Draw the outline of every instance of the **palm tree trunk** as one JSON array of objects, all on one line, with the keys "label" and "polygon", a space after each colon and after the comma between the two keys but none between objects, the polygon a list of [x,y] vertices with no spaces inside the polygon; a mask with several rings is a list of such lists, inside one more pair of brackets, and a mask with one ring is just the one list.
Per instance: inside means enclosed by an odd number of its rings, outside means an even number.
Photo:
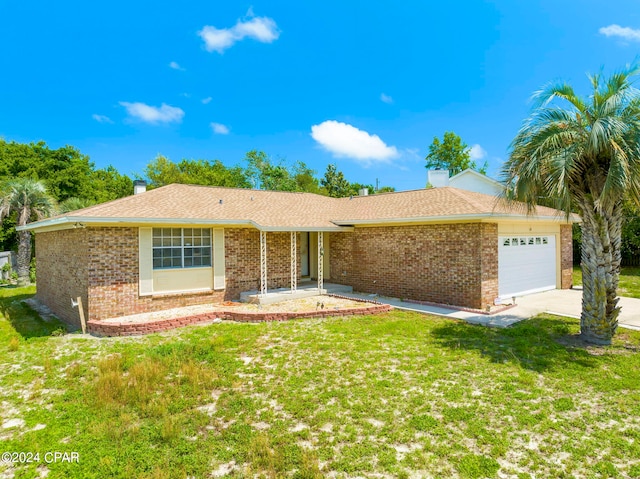
[{"label": "palm tree trunk", "polygon": [[17,259],[17,271],[19,284],[25,285],[30,282],[29,274],[31,255],[31,235],[30,231],[18,231],[18,237],[19,241]]},{"label": "palm tree trunk", "polygon": [[622,215],[621,206],[616,206],[610,211],[597,211],[592,202],[585,200],[582,205],[582,245],[581,264],[583,280],[583,291],[581,321],[581,338],[589,343],[609,345],[618,327],[618,318],[620,311],[617,294],[621,259],[621,235]]}]

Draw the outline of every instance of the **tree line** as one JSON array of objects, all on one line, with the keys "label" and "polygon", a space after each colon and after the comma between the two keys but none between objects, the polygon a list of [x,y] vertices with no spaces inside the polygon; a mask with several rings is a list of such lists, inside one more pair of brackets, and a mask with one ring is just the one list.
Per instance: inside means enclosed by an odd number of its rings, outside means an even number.
[{"label": "tree line", "polygon": [[[175,162],[161,155],[149,161],[142,172],[129,175],[120,172],[114,167],[97,168],[90,158],[71,145],[53,149],[44,142],[26,143],[10,142],[0,139],[0,182],[3,186],[3,194],[10,190],[15,192],[16,184],[9,188],[8,182],[18,179],[28,179],[41,182],[52,202],[49,214],[62,213],[131,195],[133,191],[133,180],[145,179],[151,189],[174,183],[243,188],[257,188],[265,190],[307,192],[336,197],[346,197],[357,194],[363,188],[368,188],[371,194],[394,191],[393,187],[385,186],[376,190],[373,185],[348,181],[335,164],[328,165],[322,177],[300,160],[292,163],[282,160],[274,160],[263,151],[253,150],[246,153],[241,165],[227,166],[219,160],[197,159],[185,159]],[[0,232],[0,251],[17,250],[18,240],[15,228],[19,219],[17,211],[7,210],[2,216]]]}]

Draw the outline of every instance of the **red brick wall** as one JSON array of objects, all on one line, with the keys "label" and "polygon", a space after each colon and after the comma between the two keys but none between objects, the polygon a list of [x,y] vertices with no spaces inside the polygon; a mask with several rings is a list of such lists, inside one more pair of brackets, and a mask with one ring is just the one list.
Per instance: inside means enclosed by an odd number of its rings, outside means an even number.
[{"label": "red brick wall", "polygon": [[[260,286],[260,233],[254,229],[225,229],[226,279],[226,299],[237,299],[242,291],[258,290]],[[290,288],[291,269],[290,252],[290,233],[267,233],[267,289]],[[301,265],[298,259],[297,264],[297,277],[301,278]],[[299,258],[300,244],[300,239],[298,235],[297,247]]]},{"label": "red brick wall", "polygon": [[[497,225],[476,223],[444,225],[358,228],[353,232],[331,234],[330,256],[332,281],[353,286],[356,291],[484,309],[497,295]],[[37,234],[38,270],[38,298],[68,323],[79,324],[78,311],[70,308],[70,298],[82,295],[88,318],[94,320],[197,304],[215,303],[239,297],[240,292],[259,288],[260,268],[259,231],[252,229],[225,229],[226,269],[226,291],[160,296],[138,296],[138,228],[100,227]],[[267,233],[268,289],[290,286],[290,233]],[[302,272],[298,263],[298,278]]]},{"label": "red brick wall", "polygon": [[332,281],[353,286],[354,290],[396,297],[478,308],[483,308],[497,296],[497,225],[475,223],[465,224],[357,228],[353,233],[332,233],[330,254]]},{"label": "red brick wall", "polygon": [[498,296],[499,292],[498,269],[498,225],[494,223],[480,223],[481,244],[480,248],[481,256],[481,292],[482,290],[481,304],[483,308],[489,305],[493,305],[495,300]]},{"label": "red brick wall", "polygon": [[53,232],[40,233],[36,234],[37,299],[48,306],[59,318],[80,329],[79,309],[71,307],[71,298],[81,297],[83,302],[85,317],[87,313],[88,297],[88,237],[86,229],[70,229]]},{"label": "red brick wall", "polygon": [[[260,268],[259,232],[252,229],[225,229],[226,291],[221,291],[149,296],[139,296],[138,228],[100,227],[37,234],[38,298],[47,305],[62,319],[79,327],[78,311],[71,309],[70,298],[82,295],[88,320],[99,320],[120,316],[199,304],[216,303],[231,299],[238,299],[240,292],[259,288]],[[290,286],[290,233],[267,233],[268,289]],[[301,272],[298,264],[298,278]]]},{"label": "red brick wall", "polygon": [[560,225],[561,257],[561,289],[568,289],[572,287],[573,265],[573,254],[572,231],[572,225]]}]

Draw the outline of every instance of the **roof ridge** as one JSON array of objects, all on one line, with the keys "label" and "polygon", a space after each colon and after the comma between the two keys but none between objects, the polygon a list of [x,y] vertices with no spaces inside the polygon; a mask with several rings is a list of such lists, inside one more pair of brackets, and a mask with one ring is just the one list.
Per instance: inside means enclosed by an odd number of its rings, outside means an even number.
[{"label": "roof ridge", "polygon": [[[479,212],[480,212],[484,209],[481,203],[477,201],[473,198],[469,198],[465,193],[473,193],[466,190],[459,189],[454,187],[444,187],[450,189],[452,193],[453,193],[459,198],[465,201],[472,206]],[[491,210],[495,209],[495,204],[494,206]]]},{"label": "roof ridge", "polygon": [[292,194],[305,195],[312,195],[318,197],[337,199],[329,196],[311,192],[299,191],[266,190],[253,188],[234,187],[211,185],[190,184],[184,183],[172,183],[146,191],[154,191],[158,189],[172,186],[187,187],[197,187],[211,189],[219,189],[237,191],[239,190],[260,193]]}]

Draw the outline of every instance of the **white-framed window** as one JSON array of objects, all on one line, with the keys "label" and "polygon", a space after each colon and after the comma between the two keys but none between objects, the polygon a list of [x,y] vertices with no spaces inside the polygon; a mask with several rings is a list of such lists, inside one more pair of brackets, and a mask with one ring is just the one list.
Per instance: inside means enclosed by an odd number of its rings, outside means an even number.
[{"label": "white-framed window", "polygon": [[152,235],[153,257],[153,269],[189,268],[194,267],[210,267],[212,263],[211,230],[204,228],[153,228]]},{"label": "white-framed window", "polygon": [[502,241],[502,246],[511,246],[515,247],[520,246],[535,246],[548,245],[549,239],[548,237],[505,237]]}]

